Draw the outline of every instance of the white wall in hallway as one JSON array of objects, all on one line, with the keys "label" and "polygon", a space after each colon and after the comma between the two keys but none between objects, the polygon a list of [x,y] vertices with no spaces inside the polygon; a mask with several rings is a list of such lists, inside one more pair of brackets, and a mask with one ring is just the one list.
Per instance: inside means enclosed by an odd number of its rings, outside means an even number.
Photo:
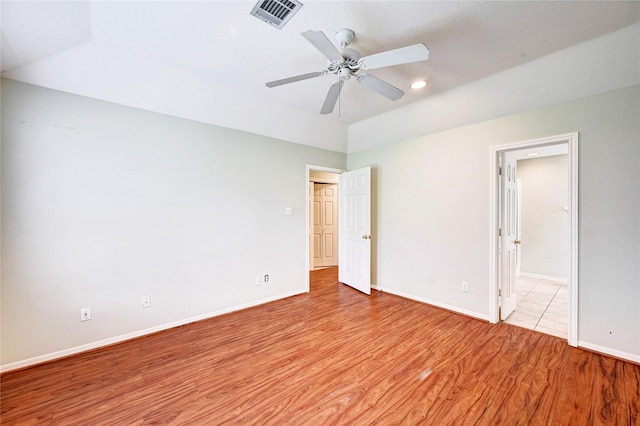
[{"label": "white wall in hallway", "polygon": [[522,273],[539,275],[567,280],[569,276],[570,255],[569,226],[569,217],[567,209],[569,201],[568,180],[568,155],[563,155],[518,160],[517,173],[522,182],[520,195],[521,205],[521,240],[522,260],[521,269]]}]

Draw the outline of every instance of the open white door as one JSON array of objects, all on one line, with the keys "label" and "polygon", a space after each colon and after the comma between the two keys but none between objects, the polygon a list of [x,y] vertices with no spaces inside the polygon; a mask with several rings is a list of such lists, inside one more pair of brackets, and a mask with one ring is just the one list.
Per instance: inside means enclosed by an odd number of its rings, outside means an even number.
[{"label": "open white door", "polygon": [[515,310],[517,301],[516,292],[516,268],[517,244],[521,244],[517,237],[518,226],[517,221],[517,161],[502,152],[502,167],[500,179],[501,196],[500,211],[500,292],[501,299],[500,310],[500,319],[504,320]]},{"label": "open white door", "polygon": [[368,295],[371,293],[371,272],[370,268],[371,238],[371,221],[370,217],[371,201],[370,189],[371,175],[370,166],[341,174],[339,178],[340,197],[339,218],[339,281],[352,287]]}]

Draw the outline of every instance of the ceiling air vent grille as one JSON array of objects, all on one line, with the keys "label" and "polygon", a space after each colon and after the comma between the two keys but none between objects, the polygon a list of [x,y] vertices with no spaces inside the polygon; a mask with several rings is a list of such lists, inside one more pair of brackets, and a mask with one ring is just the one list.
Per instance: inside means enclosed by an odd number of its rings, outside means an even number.
[{"label": "ceiling air vent grille", "polygon": [[255,16],[273,26],[279,29],[281,29],[302,6],[301,2],[294,0],[259,0],[252,10],[251,15]]}]

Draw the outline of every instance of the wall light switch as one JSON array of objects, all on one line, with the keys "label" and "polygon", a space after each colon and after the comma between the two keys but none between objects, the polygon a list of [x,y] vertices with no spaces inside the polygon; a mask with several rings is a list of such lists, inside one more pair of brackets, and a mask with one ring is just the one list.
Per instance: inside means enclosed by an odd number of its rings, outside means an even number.
[{"label": "wall light switch", "polygon": [[285,210],[285,215],[291,215],[293,214],[293,210],[292,207],[286,207]]}]

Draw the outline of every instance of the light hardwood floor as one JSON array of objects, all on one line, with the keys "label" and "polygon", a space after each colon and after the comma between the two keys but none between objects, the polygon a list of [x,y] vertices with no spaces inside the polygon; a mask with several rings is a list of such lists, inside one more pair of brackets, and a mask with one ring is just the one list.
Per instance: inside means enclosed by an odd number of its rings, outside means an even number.
[{"label": "light hardwood floor", "polygon": [[244,424],[255,425],[366,425],[372,424],[433,425],[638,425],[640,421],[640,366],[568,346],[563,339],[502,323],[495,325],[377,291],[368,297],[338,283],[335,267],[313,272],[311,293],[191,324],[113,346],[1,375],[1,423],[8,425],[132,425],[155,424],[186,425]]}]

